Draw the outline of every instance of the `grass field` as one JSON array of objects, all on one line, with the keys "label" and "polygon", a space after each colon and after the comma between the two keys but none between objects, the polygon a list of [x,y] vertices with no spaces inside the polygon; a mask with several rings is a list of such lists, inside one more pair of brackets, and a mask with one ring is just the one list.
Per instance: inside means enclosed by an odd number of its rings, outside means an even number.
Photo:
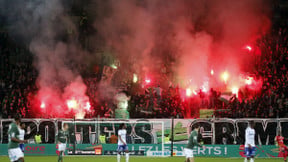
[{"label": "grass field", "polygon": [[[64,161],[62,162],[116,162],[116,157],[109,156],[111,157],[96,156],[90,157],[92,156],[85,156],[81,157],[64,157]],[[131,157],[129,162],[184,162],[184,157],[175,157],[171,158],[169,157],[162,158],[142,157]],[[57,162],[57,157],[55,156],[28,156],[24,158],[26,162]],[[227,158],[197,158],[196,157],[195,162],[243,162],[243,158],[239,159]],[[258,162],[282,162],[283,160],[278,158],[274,159],[267,159],[261,158],[254,161]],[[2,156],[0,156],[0,162],[9,162],[9,161],[8,157]],[[121,158],[121,162],[125,162],[125,158]]]}]

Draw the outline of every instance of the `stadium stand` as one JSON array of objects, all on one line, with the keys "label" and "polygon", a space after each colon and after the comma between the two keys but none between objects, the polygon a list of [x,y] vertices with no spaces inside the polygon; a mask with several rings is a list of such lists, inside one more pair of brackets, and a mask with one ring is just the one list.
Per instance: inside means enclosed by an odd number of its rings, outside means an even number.
[{"label": "stadium stand", "polygon": [[[204,107],[208,108],[226,110],[215,113],[216,117],[242,118],[247,117],[269,118],[280,117],[286,117],[288,108],[287,85],[288,72],[287,71],[287,46],[288,31],[285,27],[280,27],[258,40],[258,46],[262,54],[258,56],[255,66],[254,75],[258,78],[263,78],[263,84],[260,92],[249,98],[232,98],[227,104],[217,99],[222,93],[211,90],[203,95],[199,95],[190,99],[189,104],[192,108],[191,117],[197,117],[197,110]],[[36,94],[37,90],[36,85],[37,72],[33,65],[33,57],[25,47],[19,47],[15,41],[10,39],[5,32],[0,34],[0,51],[1,55],[0,78],[0,88],[1,114],[2,118],[11,118],[13,114],[20,113],[24,117],[34,117],[29,98]],[[130,84],[126,83],[125,91],[131,98],[128,109],[130,113],[130,118],[165,118],[169,117],[184,118],[187,113],[186,109],[188,105],[188,101],[182,101],[179,88],[171,86],[167,89],[161,87],[161,93],[157,92],[157,87],[151,87],[147,89],[145,94],[132,92]],[[96,100],[98,79],[93,77],[84,78],[85,83],[88,87],[87,93],[90,98],[91,104],[94,109],[94,111],[85,117],[99,116],[107,118],[114,117],[115,106],[112,101],[102,100]]]}]

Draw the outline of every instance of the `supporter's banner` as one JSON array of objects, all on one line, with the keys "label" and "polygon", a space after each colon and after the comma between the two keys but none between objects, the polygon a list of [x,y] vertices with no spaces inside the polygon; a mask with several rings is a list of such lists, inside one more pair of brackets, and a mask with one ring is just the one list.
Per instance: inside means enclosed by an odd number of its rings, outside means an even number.
[{"label": "supporter's banner", "polygon": [[[199,123],[201,127],[200,134],[202,137],[205,144],[243,144],[244,140],[244,134],[249,120],[254,120],[256,124],[255,126],[256,134],[256,143],[262,145],[273,145],[277,130],[278,127],[282,130],[288,130],[288,119],[214,119],[174,119],[174,142],[178,144],[183,144],[187,142],[191,129],[194,124]],[[129,143],[136,144],[142,143],[143,144],[157,144],[162,143],[162,125],[158,122],[164,122],[164,134],[171,137],[171,119],[153,119],[143,120],[131,119],[127,125],[127,130],[129,139]],[[93,120],[81,120],[82,124],[77,124],[70,128],[71,137],[76,137],[76,139],[71,138],[71,143],[76,140],[77,144],[88,144],[97,143],[99,134],[105,134],[108,143],[112,135],[117,135],[119,124],[119,120],[106,120],[105,123],[97,124],[97,119]],[[63,121],[73,123],[73,120],[53,119],[23,119],[23,122],[27,125],[25,139],[33,139],[38,131],[42,136],[42,144],[55,143],[55,136],[62,125]],[[9,124],[13,121],[10,119],[2,119],[0,122],[0,143],[4,144],[8,142],[8,137],[7,133]],[[140,121],[150,122],[155,120],[159,124],[153,123],[136,123]],[[288,131],[283,131],[283,137],[288,138]],[[114,122],[118,121],[118,123]]]},{"label": "supporter's banner", "polygon": [[[197,147],[194,148],[194,156],[217,157],[244,157],[244,150],[243,146],[235,145],[206,145],[205,149]],[[99,147],[94,147],[97,145],[87,144],[78,144],[75,149],[75,153],[73,153],[73,146],[71,145],[67,147],[65,154],[94,155],[116,155],[117,144],[102,144],[103,148],[99,150]],[[129,150],[132,155],[141,156],[145,155],[150,156],[162,156],[162,144],[129,144]],[[58,153],[56,144],[27,144],[24,151],[25,155],[35,156],[34,155],[38,156],[57,155]],[[277,147],[272,145],[270,146],[257,146],[256,153],[256,157],[281,157]],[[173,147],[174,152],[173,155],[176,156],[184,156],[183,151],[186,145],[180,144],[175,144]],[[0,144],[0,155],[7,155],[7,144]],[[164,156],[168,156],[172,153],[170,151],[172,146],[166,144],[165,147]]]}]

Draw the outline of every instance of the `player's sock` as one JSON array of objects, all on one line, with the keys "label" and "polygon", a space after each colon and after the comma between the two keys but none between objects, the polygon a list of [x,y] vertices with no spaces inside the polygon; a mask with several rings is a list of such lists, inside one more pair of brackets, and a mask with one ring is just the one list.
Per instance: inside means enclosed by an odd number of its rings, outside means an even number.
[{"label": "player's sock", "polygon": [[247,162],[247,158],[244,158],[244,162]]},{"label": "player's sock", "polygon": [[117,154],[117,162],[120,162],[121,155],[119,154]]},{"label": "player's sock", "polygon": [[62,157],[63,151],[60,151],[58,158],[58,162],[62,162]]},{"label": "player's sock", "polygon": [[127,153],[125,154],[126,158],[126,162],[129,162],[129,153]]},{"label": "player's sock", "polygon": [[254,162],[254,158],[252,158],[251,157],[250,162]]}]

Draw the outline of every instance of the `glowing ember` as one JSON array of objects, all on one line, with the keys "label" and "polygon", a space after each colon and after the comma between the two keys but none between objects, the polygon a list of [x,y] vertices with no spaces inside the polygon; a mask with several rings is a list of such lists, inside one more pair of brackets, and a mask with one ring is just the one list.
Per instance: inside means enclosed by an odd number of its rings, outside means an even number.
[{"label": "glowing ember", "polygon": [[40,106],[40,108],[44,109],[46,105],[45,104],[43,101]]},{"label": "glowing ember", "polygon": [[73,99],[71,100],[67,100],[67,105],[69,109],[73,109],[77,108],[77,101]]},{"label": "glowing ember", "polygon": [[221,77],[225,83],[226,84],[229,78],[229,73],[226,71],[222,73]]},{"label": "glowing ember", "polygon": [[151,82],[151,80],[149,79],[147,79],[145,80],[146,84],[152,83]]},{"label": "glowing ember", "polygon": [[133,74],[133,83],[137,83],[138,79],[137,74]]},{"label": "glowing ember", "polygon": [[254,77],[247,77],[245,80],[245,84],[250,85],[252,84],[253,78]]},{"label": "glowing ember", "polygon": [[202,92],[207,93],[208,91],[208,89],[204,87],[202,88]]},{"label": "glowing ember", "polygon": [[239,88],[237,87],[232,87],[231,92],[232,90],[232,94],[234,94],[238,95]]},{"label": "glowing ember", "polygon": [[84,119],[85,114],[86,113],[81,111],[79,112],[76,114],[75,113],[75,118],[78,119]]},{"label": "glowing ember", "polygon": [[114,69],[115,69],[119,68],[114,64],[113,63],[110,67]]},{"label": "glowing ember", "polygon": [[189,88],[187,88],[186,91],[186,96],[190,97],[192,94],[192,90]]},{"label": "glowing ember", "polygon": [[213,68],[210,72],[211,75],[214,75],[214,71]]},{"label": "glowing ember", "polygon": [[89,111],[90,111],[91,106],[90,102],[86,102],[86,104],[85,109]]},{"label": "glowing ember", "polygon": [[201,88],[202,92],[207,93],[209,88],[209,82],[207,81],[205,81],[201,87],[200,90]]},{"label": "glowing ember", "polygon": [[252,47],[248,45],[244,47],[246,48],[244,49],[247,49],[250,53],[252,51]]}]

